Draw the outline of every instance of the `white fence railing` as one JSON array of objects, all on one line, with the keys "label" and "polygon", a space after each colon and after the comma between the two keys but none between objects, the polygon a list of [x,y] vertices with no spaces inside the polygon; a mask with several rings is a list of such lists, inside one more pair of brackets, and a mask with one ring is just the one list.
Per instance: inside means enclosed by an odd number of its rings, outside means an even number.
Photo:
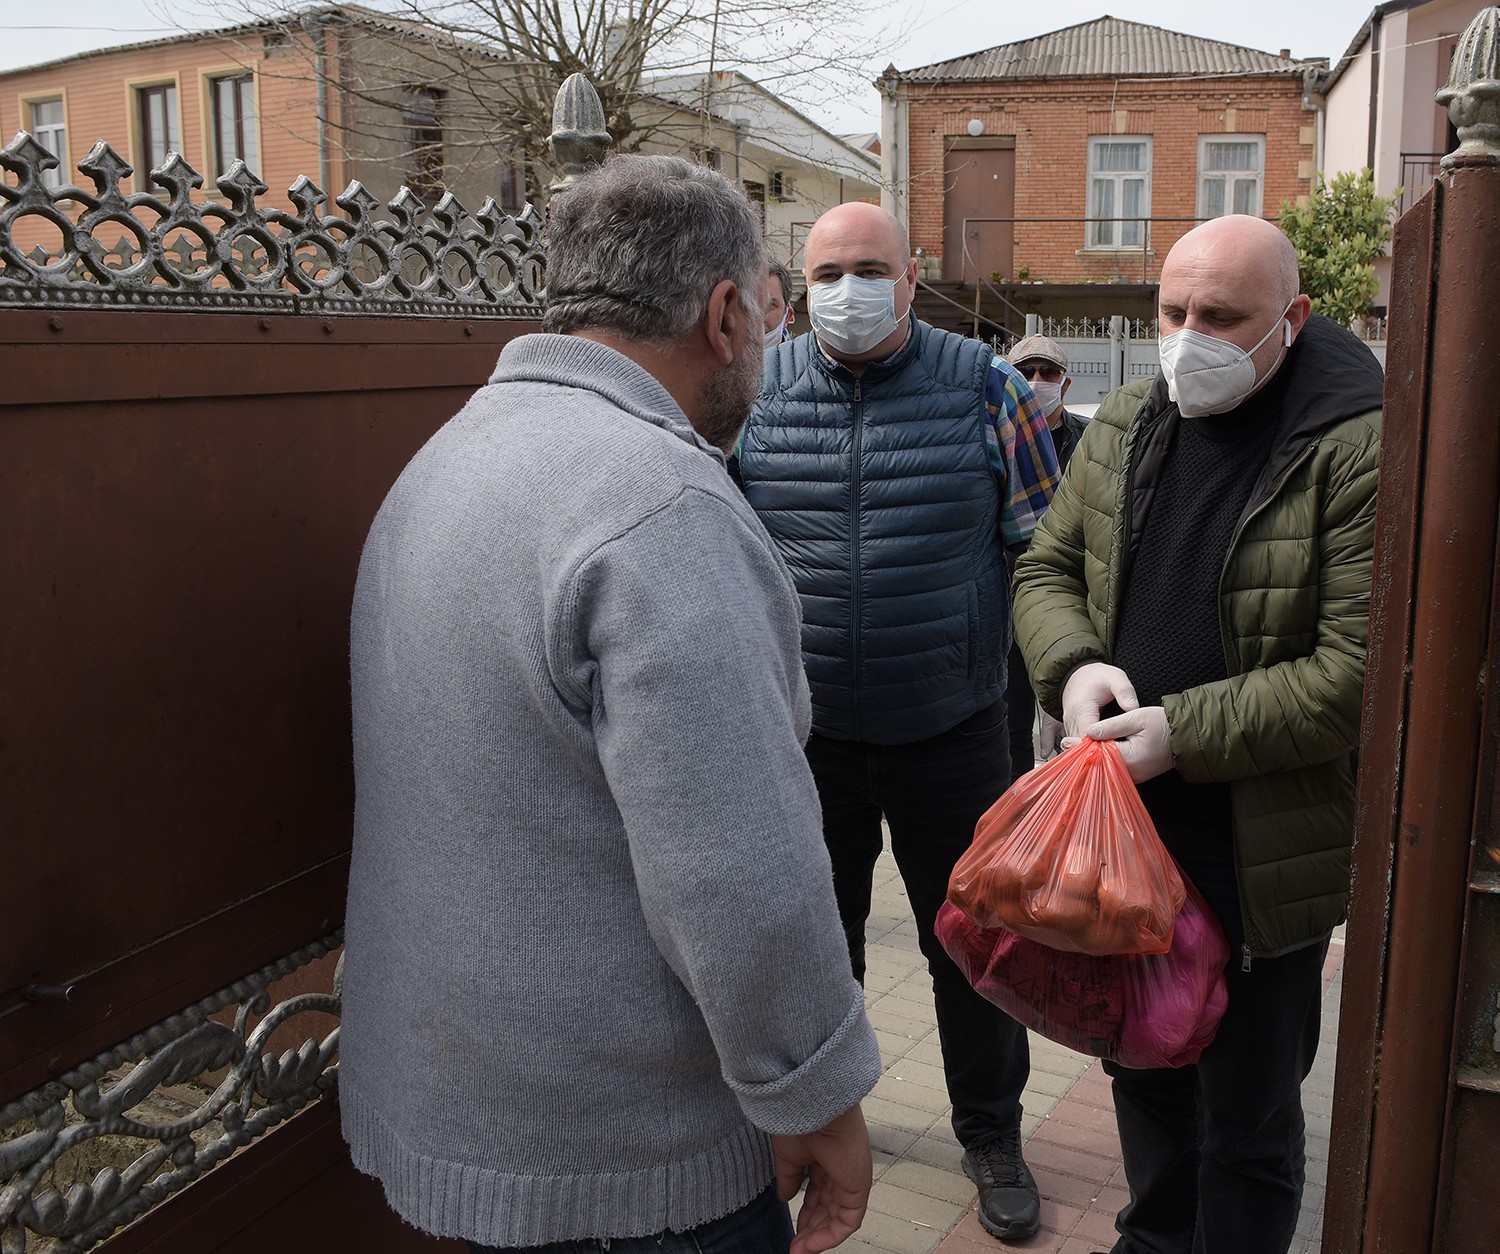
[{"label": "white fence railing", "polygon": [[[1158,369],[1156,320],[1131,319],[1120,316],[1097,319],[1054,319],[1028,313],[1023,335],[1042,334],[1054,339],[1068,355],[1071,382],[1066,403],[1070,405],[1094,405],[1115,388],[1138,379],[1154,376]],[[1384,369],[1386,357],[1385,321],[1361,324],[1357,331]],[[992,341],[998,354],[1005,356],[1018,339],[999,337]]]}]

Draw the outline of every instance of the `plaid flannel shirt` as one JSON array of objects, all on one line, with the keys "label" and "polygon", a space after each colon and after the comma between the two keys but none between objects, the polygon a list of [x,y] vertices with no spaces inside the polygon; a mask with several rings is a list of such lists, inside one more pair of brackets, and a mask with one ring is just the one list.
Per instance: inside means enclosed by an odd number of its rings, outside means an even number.
[{"label": "plaid flannel shirt", "polygon": [[985,404],[992,422],[986,427],[987,452],[1002,493],[1001,534],[1006,547],[1027,545],[1058,484],[1061,475],[1047,422],[1028,383],[1007,363],[996,355],[991,362],[985,384]]}]

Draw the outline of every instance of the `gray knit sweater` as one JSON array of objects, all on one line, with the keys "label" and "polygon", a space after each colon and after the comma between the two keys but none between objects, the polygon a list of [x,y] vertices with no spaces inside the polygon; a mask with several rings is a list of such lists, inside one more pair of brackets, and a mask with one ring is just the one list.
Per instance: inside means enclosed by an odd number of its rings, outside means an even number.
[{"label": "gray knit sweater", "polygon": [[756,1196],[772,1179],[768,1133],[806,1133],[858,1101],[879,1077],[879,1056],[838,923],[814,786],[800,747],[810,721],[794,589],[766,534],[711,450],[656,380],[620,354],[577,336],[529,335],[506,345],[490,383],[417,454],[390,492],[365,543],[352,612],[352,687],[357,800],[347,919],[340,1077],[343,1128],[357,1166],[381,1178],[392,1207],[422,1230],[515,1246],[686,1228],[726,1214]]}]

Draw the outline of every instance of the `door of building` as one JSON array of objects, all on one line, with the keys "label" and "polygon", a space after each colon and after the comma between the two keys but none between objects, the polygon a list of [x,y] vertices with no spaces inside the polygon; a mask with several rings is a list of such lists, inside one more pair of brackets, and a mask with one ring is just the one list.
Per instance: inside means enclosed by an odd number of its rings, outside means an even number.
[{"label": "door of building", "polygon": [[973,283],[977,277],[990,281],[1012,278],[1014,232],[1015,180],[1015,147],[1013,139],[982,138],[950,140],[944,163],[944,204],[943,279]]}]

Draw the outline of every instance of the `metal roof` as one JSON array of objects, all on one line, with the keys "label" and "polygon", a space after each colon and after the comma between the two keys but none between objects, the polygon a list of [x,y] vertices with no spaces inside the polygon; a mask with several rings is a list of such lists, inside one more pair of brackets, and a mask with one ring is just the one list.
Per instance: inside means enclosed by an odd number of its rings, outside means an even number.
[{"label": "metal roof", "polygon": [[115,54],[202,41],[231,40],[259,36],[271,31],[292,29],[314,21],[346,21],[354,25],[380,29],[397,34],[418,36],[430,42],[461,46],[496,61],[504,58],[497,47],[478,40],[463,38],[437,25],[401,18],[357,4],[329,4],[300,9],[289,9],[232,26],[186,31],[171,36],[83,50],[41,62],[0,70],[0,79],[34,71]]},{"label": "metal roof", "polygon": [[1031,38],[898,73],[902,81],[949,81],[1101,76],[1300,73],[1311,61],[1326,65],[1324,58],[1300,60],[1134,22],[1107,16]]}]

